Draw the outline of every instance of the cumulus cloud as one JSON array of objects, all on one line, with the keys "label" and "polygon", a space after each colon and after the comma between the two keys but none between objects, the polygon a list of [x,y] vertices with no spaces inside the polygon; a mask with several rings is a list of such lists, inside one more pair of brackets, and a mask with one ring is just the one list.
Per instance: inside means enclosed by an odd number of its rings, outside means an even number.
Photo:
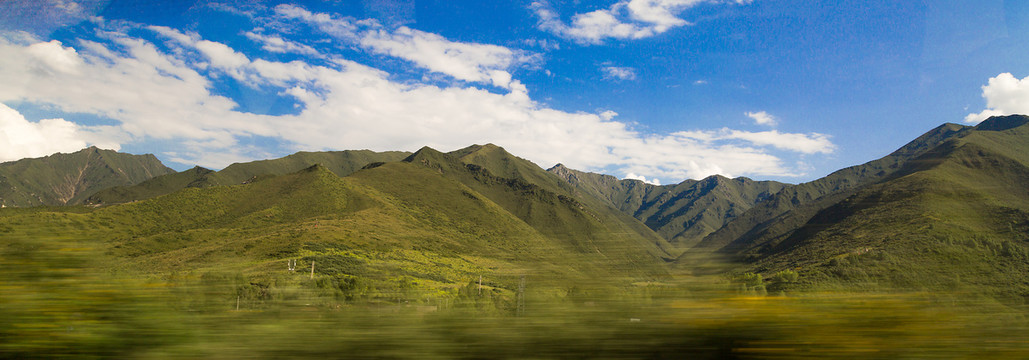
[{"label": "cumulus cloud", "polygon": [[[447,86],[397,81],[388,72],[336,56],[328,56],[321,66],[302,61],[279,62],[248,56],[231,47],[170,28],[150,27],[170,48],[164,52],[148,41],[104,28],[102,42],[81,41],[74,46],[53,42],[0,40],[0,77],[11,86],[0,87],[0,101],[20,101],[54,106],[68,113],[91,113],[117,122],[116,129],[85,129],[78,138],[90,142],[83,134],[93,133],[106,136],[120,132],[126,141],[166,140],[181,145],[163,155],[183,164],[221,168],[233,162],[270,157],[267,149],[241,145],[239,140],[259,136],[282,141],[289,150],[337,150],[341,149],[414,150],[426,145],[445,151],[477,143],[494,143],[545,167],[560,162],[577,169],[635,175],[656,183],[720,174],[728,176],[792,176],[798,173],[772,152],[811,154],[832,152],[834,147],[826,135],[736,131],[729,129],[658,134],[642,133],[619,119],[614,111],[570,112],[554,109],[532,99],[524,88],[501,94],[467,84]],[[212,93],[218,82],[234,79],[254,87],[271,88],[299,104],[298,113],[273,116],[241,112],[234,100]],[[32,49],[44,48],[43,54],[67,56],[69,61],[47,64],[53,71],[33,70],[42,64]],[[62,72],[63,64],[75,64],[76,72]],[[494,72],[489,81],[507,80]],[[314,18],[333,19],[329,15],[309,14]],[[430,41],[442,41],[438,37],[423,36]],[[411,32],[411,39],[424,37]]]},{"label": "cumulus cloud", "polygon": [[605,66],[600,69],[603,71],[605,79],[614,80],[635,80],[637,75],[635,69],[630,67]]},{"label": "cumulus cloud", "polygon": [[628,179],[637,180],[647,183],[655,185],[661,185],[659,180],[657,179],[649,179],[649,181],[646,177],[632,173],[629,173],[625,175],[624,179]]},{"label": "cumulus cloud", "polygon": [[744,114],[754,120],[756,124],[761,125],[769,126],[773,126],[777,125],[777,119],[773,116],[764,111],[757,112],[747,112]]},{"label": "cumulus cloud", "polygon": [[60,42],[56,40],[48,42],[42,42],[31,45],[26,48],[26,52],[38,60],[40,66],[36,68],[41,71],[64,73],[77,73],[80,62],[79,57],[74,49],[62,47]]},{"label": "cumulus cloud", "polygon": [[[252,120],[256,115],[232,111],[238,104],[227,98],[211,94],[212,82],[180,59],[158,51],[154,45],[143,40],[111,32],[104,32],[107,44],[82,40],[76,50],[59,42],[23,43],[0,39],[0,73],[0,78],[5,79],[5,86],[0,87],[0,102],[25,102],[49,105],[66,113],[86,113],[120,122],[117,130],[129,138],[175,139],[182,138],[216,140],[226,148],[236,143],[235,136],[242,134],[272,135],[274,131]],[[40,62],[38,49],[43,49],[42,54],[60,53],[70,59],[49,64]],[[77,71],[58,71],[67,63],[74,63]],[[46,66],[55,71],[39,71],[39,66]]]},{"label": "cumulus cloud", "polygon": [[301,7],[286,4],[275,7],[276,14],[285,18],[303,20],[336,39],[354,43],[375,53],[392,56],[410,61],[420,67],[431,71],[448,75],[459,80],[489,84],[503,88],[518,90],[523,86],[517,81],[513,81],[509,70],[517,65],[538,63],[540,59],[539,55],[495,45],[451,41],[439,35],[402,26],[394,30],[387,29],[374,20],[357,21],[322,13],[313,13]]},{"label": "cumulus cloud", "polygon": [[539,29],[573,40],[582,44],[600,44],[606,39],[638,39],[650,37],[663,33],[673,28],[690,25],[691,23],[679,17],[681,13],[702,3],[711,3],[728,2],[742,4],[750,2],[746,0],[727,1],[709,0],[625,0],[619,1],[607,8],[573,15],[570,23],[565,23],[546,0],[533,2],[530,7],[540,19]]},{"label": "cumulus cloud", "polygon": [[981,112],[967,115],[965,119],[966,123],[976,124],[983,121],[992,116],[996,116],[1016,114],[1029,114],[1029,76],[1020,80],[1010,73],[1003,73],[989,79],[988,84],[982,87],[982,96],[987,102],[987,108]]},{"label": "cumulus cloud", "polygon": [[100,129],[89,129],[63,119],[44,119],[37,122],[28,121],[22,114],[0,102],[0,161],[10,161],[24,158],[45,156],[58,152],[74,152],[91,145],[97,145],[101,147],[115,150],[119,149],[119,145],[114,142],[103,141],[99,135]]}]

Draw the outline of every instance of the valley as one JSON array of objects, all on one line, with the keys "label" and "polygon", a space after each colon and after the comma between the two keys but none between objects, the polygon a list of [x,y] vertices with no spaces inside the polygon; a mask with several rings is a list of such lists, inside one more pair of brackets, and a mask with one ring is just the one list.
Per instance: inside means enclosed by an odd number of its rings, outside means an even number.
[{"label": "valley", "polygon": [[814,357],[856,358],[989,356],[1017,358],[1029,350],[1021,334],[1029,327],[1029,116],[992,117],[976,126],[942,125],[886,156],[800,185],[716,176],[661,186],[556,166],[546,170],[495,145],[475,145],[446,153],[427,147],[414,152],[301,152],[284,158],[233,164],[217,172],[199,167],[176,173],[150,155],[130,155],[96,148],[0,164],[0,318],[0,355],[17,358],[78,356],[162,358],[201,354],[205,357],[298,357],[359,355],[370,358],[436,357],[441,358],[672,358],[688,352],[702,358],[803,357],[800,346]]}]

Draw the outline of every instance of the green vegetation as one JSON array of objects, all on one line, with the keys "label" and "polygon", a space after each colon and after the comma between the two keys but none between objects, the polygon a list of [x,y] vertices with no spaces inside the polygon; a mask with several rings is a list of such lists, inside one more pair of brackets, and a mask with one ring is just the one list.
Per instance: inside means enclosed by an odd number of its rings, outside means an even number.
[{"label": "green vegetation", "polygon": [[411,154],[404,152],[374,152],[367,150],[349,150],[328,152],[299,152],[282,158],[244,163],[235,163],[218,172],[198,167],[181,172],[158,176],[141,183],[128,186],[116,186],[98,192],[87,199],[86,204],[115,204],[148,199],[187,188],[200,188],[216,186],[236,185],[254,181],[264,177],[288,174],[318,164],[339,176],[350,175],[370,163],[392,161],[398,161]]},{"label": "green vegetation", "polygon": [[825,177],[810,182],[787,187],[738,216],[735,220],[705,237],[693,250],[699,253],[714,253],[722,255],[736,255],[755,247],[760,247],[771,241],[788,234],[807,223],[816,213],[844,199],[860,188],[889,178],[908,162],[935,148],[947,140],[972,131],[971,127],[948,123],[935,128],[885,157],[863,164],[839,170]]},{"label": "green vegetation", "polygon": [[996,300],[1013,307],[1024,308],[1029,296],[1029,193],[1029,125],[996,126],[1009,119],[994,118],[925,152],[902,167],[891,177],[881,182],[861,188],[848,197],[814,214],[806,224],[788,233],[774,238],[741,254],[751,271],[767,274],[785,270],[796,271],[801,275],[793,288],[880,291],[887,289],[923,290],[948,293],[955,292]]},{"label": "green vegetation", "polygon": [[[19,241],[7,243],[0,256],[18,261],[2,263],[4,278],[0,283],[0,356],[14,358],[300,358],[323,357],[374,358],[695,358],[966,358],[970,357],[1021,358],[1029,348],[1023,335],[1029,327],[1023,313],[976,302],[942,302],[938,295],[809,293],[795,296],[762,296],[698,278],[665,279],[661,283],[637,284],[584,282],[564,289],[541,284],[538,277],[528,278],[523,296],[508,297],[486,284],[480,292],[476,279],[469,279],[455,291],[434,299],[424,298],[417,288],[398,281],[387,298],[374,298],[362,283],[318,273],[312,281],[305,272],[281,273],[270,286],[256,285],[247,274],[214,271],[153,277],[103,272],[105,256],[98,249],[80,248],[81,240],[65,238],[42,229],[21,228],[11,231]],[[73,227],[83,218],[72,214],[51,218],[51,224]],[[342,262],[340,270],[361,263]]]},{"label": "green vegetation", "polygon": [[91,147],[74,153],[66,154],[60,153],[37,159],[26,159],[0,164],[0,204],[4,207],[21,207],[45,205],[51,206],[80,204],[88,197],[100,190],[116,186],[133,185],[154,177],[175,172],[171,169],[166,167],[153,155],[131,155]]},{"label": "green vegetation", "polygon": [[[946,124],[883,159],[798,186],[715,177],[662,188],[558,167],[546,171],[493,145],[474,146],[445,154],[426,147],[415,153],[301,153],[282,159],[235,165],[218,172],[197,168],[98,193],[106,206],[7,207],[0,214],[0,358],[288,358],[325,357],[400,358],[1022,358],[1028,351],[1029,303],[1029,117],[991,118],[975,128]],[[686,243],[681,235],[690,229],[705,232],[726,223],[670,265]],[[100,158],[136,159],[89,148],[81,153],[95,165]],[[21,162],[26,174],[53,160]],[[716,255],[742,262],[719,264]]]},{"label": "green vegetation", "polygon": [[658,186],[631,179],[620,180],[612,176],[576,171],[559,164],[547,171],[563,179],[574,187],[576,193],[599,199],[642,222],[680,249],[689,249],[708,235],[729,223],[752,207],[766,200],[789,185],[772,181],[755,181],[743,177],[731,179],[716,175],[700,180],[687,180],[675,185]]}]

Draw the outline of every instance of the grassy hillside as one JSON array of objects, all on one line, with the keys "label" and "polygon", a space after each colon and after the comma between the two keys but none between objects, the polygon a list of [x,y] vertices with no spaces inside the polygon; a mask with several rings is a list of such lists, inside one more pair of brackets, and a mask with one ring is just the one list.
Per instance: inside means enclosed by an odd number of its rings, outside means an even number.
[{"label": "grassy hillside", "polygon": [[761,247],[750,250],[747,254],[753,261],[752,269],[767,274],[789,269],[798,270],[802,284],[817,287],[855,287],[869,289],[893,288],[962,291],[1000,299],[1021,306],[1029,296],[1029,207],[1029,118],[1016,116],[991,119],[945,142],[910,161],[889,179],[863,188],[845,199],[817,213],[803,226],[787,235],[774,238]]},{"label": "grassy hillside", "polygon": [[946,141],[966,133],[971,127],[954,124],[944,124],[928,132],[885,157],[860,165],[839,170],[823,178],[810,182],[784,188],[765,201],[761,202],[721,228],[707,236],[680,260],[680,262],[701,261],[710,257],[712,252],[722,255],[733,256],[751,249],[763,246],[768,242],[788,234],[806,223],[818,212],[846,198],[863,186],[882,181],[903,168],[907,162],[920,156]]},{"label": "grassy hillside", "polygon": [[[13,232],[42,228],[71,236],[105,254],[104,268],[115,273],[140,273],[165,278],[174,274],[187,278],[236,274],[242,279],[243,300],[251,305],[289,296],[290,289],[328,293],[339,299],[394,302],[403,299],[428,303],[457,296],[460,289],[480,276],[500,308],[510,308],[520,276],[532,276],[537,287],[544,282],[563,289],[579,280],[601,277],[644,280],[666,273],[657,254],[668,256],[638,234],[613,232],[617,225],[604,224],[593,212],[571,198],[559,196],[526,183],[490,175],[488,171],[458,162],[445,154],[425,150],[403,162],[377,164],[343,179],[319,164],[292,174],[265,177],[247,184],[184,189],[152,199],[88,210],[81,208],[38,208],[31,211],[3,213],[3,226]],[[442,160],[454,174],[446,175],[419,162],[429,158]],[[313,260],[315,282],[303,282],[307,268]],[[287,271],[288,260],[299,260],[301,270]]]},{"label": "grassy hillside", "polygon": [[73,153],[66,154],[60,153],[41,158],[24,159],[0,164],[0,205],[7,207],[21,207],[45,205],[61,205],[78,204],[91,195],[103,189],[115,186],[133,185],[157,176],[173,173],[172,169],[166,167],[153,155],[132,155],[92,147]]},{"label": "grassy hillside", "polygon": [[[445,154],[429,148],[423,148],[404,161],[422,166],[461,183],[488,198],[544,235],[561,241],[583,252],[595,253],[603,257],[609,257],[626,266],[651,266],[656,259],[670,259],[667,242],[642,225],[610,208],[602,206],[594,207],[562,189],[562,182],[528,161],[512,156],[502,149],[495,147],[485,147],[478,150],[491,152],[495,161],[479,162],[486,166],[461,161],[469,158],[467,154]],[[511,178],[495,175],[491,168],[499,173],[517,177]],[[483,155],[480,159],[490,157]]]},{"label": "grassy hillside", "polygon": [[282,158],[242,163],[234,163],[219,171],[214,171],[198,167],[181,172],[161,176],[137,185],[114,187],[100,191],[88,198],[84,203],[108,205],[146,199],[171,193],[180,189],[242,184],[266,176],[289,174],[319,163],[328,170],[340,176],[345,176],[351,174],[367,164],[377,162],[398,161],[411,154],[404,152],[375,152],[367,150],[347,150],[345,151],[317,152],[299,152]]},{"label": "grassy hillside", "polygon": [[[0,209],[0,356],[4,358],[438,358],[442,359],[521,358],[970,358],[1022,358],[1029,348],[1025,342],[1029,214],[1029,127],[1015,119],[989,121],[909,160],[878,183],[862,187],[845,200],[815,213],[804,227],[749,251],[753,261],[735,277],[700,277],[667,271],[660,236],[613,208],[593,207],[600,200],[497,147],[481,146],[446,154],[427,148],[396,162],[374,162],[343,178],[322,164],[291,173],[251,177],[233,185],[196,187],[190,181],[215,174],[199,167],[181,178],[163,177],[176,191],[141,201],[100,207],[71,206]],[[716,178],[708,186],[717,189],[739,180]]]},{"label": "grassy hillside", "polygon": [[765,200],[788,185],[772,181],[755,181],[745,178],[730,179],[715,175],[699,181],[687,180],[675,185],[658,186],[635,180],[620,180],[612,176],[576,171],[559,164],[547,171],[560,177],[573,186],[577,193],[600,199],[641,221],[680,249],[689,248],[709,234],[722,227],[755,205]]}]

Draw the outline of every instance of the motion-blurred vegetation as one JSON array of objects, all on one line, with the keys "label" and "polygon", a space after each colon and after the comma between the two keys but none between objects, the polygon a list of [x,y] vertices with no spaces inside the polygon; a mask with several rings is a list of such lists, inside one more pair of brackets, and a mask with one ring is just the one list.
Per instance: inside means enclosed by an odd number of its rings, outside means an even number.
[{"label": "motion-blurred vegetation", "polygon": [[[797,281],[796,272],[779,272],[766,281],[757,273],[730,278],[661,275],[644,282],[605,276],[575,279],[544,275],[467,276],[475,271],[450,270],[443,261],[436,276],[452,280],[428,287],[422,278],[398,272],[394,277],[368,276],[374,272],[361,269],[383,260],[374,255],[316,246],[305,247],[292,272],[286,260],[278,262],[282,269],[268,272],[209,268],[158,275],[118,269],[88,226],[88,214],[33,209],[7,212],[0,230],[6,239],[0,253],[0,356],[8,358],[498,358],[927,358],[1021,358],[1028,352],[1026,312],[987,298],[965,294],[856,292],[789,292],[787,285]],[[421,262],[416,253],[404,253],[403,257]],[[315,261],[316,272],[311,276],[310,261]],[[27,219],[43,219],[44,227]]]}]

